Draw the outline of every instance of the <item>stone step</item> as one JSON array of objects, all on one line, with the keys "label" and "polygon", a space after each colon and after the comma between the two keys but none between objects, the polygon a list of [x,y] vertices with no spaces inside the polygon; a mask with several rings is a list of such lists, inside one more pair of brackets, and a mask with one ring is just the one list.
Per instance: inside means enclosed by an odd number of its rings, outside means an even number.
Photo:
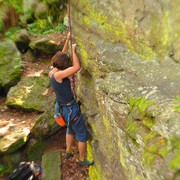
[{"label": "stone step", "polygon": [[50,152],[44,154],[42,158],[42,179],[45,180],[61,180],[61,159],[60,152],[57,150]]}]

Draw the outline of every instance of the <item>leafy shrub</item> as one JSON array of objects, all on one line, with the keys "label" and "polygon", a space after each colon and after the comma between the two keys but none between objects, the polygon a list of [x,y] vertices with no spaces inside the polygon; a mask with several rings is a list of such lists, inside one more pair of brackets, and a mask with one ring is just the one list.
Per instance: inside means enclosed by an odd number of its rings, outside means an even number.
[{"label": "leafy shrub", "polygon": [[6,0],[6,2],[12,5],[16,10],[19,14],[23,14],[23,0]]},{"label": "leafy shrub", "polygon": [[14,41],[14,35],[21,30],[21,27],[13,27],[9,29],[8,30],[5,34],[5,37],[8,39],[13,39]]},{"label": "leafy shrub", "polygon": [[45,35],[55,32],[59,32],[57,31],[61,32],[65,30],[66,28],[67,27],[63,24],[59,24],[56,26],[55,27],[48,22],[50,21],[46,20],[39,19],[33,23],[28,25],[27,30],[34,35]]}]

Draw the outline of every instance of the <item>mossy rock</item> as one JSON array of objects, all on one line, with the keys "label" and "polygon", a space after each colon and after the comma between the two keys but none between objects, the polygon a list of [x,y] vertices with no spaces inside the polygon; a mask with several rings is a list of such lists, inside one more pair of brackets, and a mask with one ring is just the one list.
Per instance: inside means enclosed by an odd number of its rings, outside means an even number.
[{"label": "mossy rock", "polygon": [[60,129],[61,129],[61,126],[58,125],[54,119],[54,115],[55,111],[54,107],[51,108],[44,112],[41,116],[37,118],[34,127],[33,125],[32,133],[35,137],[40,138],[46,138],[54,134],[55,133]]},{"label": "mossy rock", "polygon": [[35,21],[34,20],[34,15],[36,7],[39,1],[40,0],[36,1],[38,0],[23,0],[23,10],[25,18],[28,23],[31,22]]},{"label": "mossy rock", "polygon": [[15,40],[14,38],[17,47],[21,53],[23,53],[27,52],[27,51],[29,48],[30,39],[30,35],[26,29],[23,29],[15,35]]},{"label": "mossy rock", "polygon": [[30,48],[34,51],[35,54],[40,53],[48,55],[50,55],[54,54],[58,51],[62,49],[62,45],[57,44],[56,42],[52,41],[47,38],[43,38],[32,42],[29,44]]},{"label": "mossy rock", "polygon": [[44,153],[44,151],[47,147],[47,143],[45,141],[39,140],[31,139],[28,144],[27,147],[28,148],[24,151],[26,151],[27,159],[28,161],[32,161],[37,162],[41,161],[43,153]]},{"label": "mossy rock", "polygon": [[55,100],[55,96],[48,96],[49,85],[49,79],[46,75],[42,74],[39,76],[29,77],[25,77],[14,87],[12,87],[7,95],[6,104],[11,107],[23,109],[27,111],[36,111],[43,112],[50,108],[52,106],[53,106]]},{"label": "mossy rock", "polygon": [[19,152],[14,152],[16,153],[6,154],[2,156],[1,155],[0,162],[1,160],[0,169],[0,178],[2,175],[6,175],[12,173],[14,169],[18,166],[19,163],[22,159],[22,154]]},{"label": "mossy rock", "polygon": [[23,70],[23,65],[20,53],[16,47],[15,43],[13,41],[9,40],[5,41],[0,43],[0,87],[1,87],[0,89],[4,90],[7,93],[9,89],[9,88],[17,84],[21,77]]},{"label": "mossy rock", "polygon": [[43,172],[42,176],[44,180],[60,180],[61,178],[61,159],[60,152],[56,150],[56,151],[49,152],[43,155],[42,160],[42,164]]},{"label": "mossy rock", "polygon": [[10,133],[4,137],[1,137],[0,140],[0,154],[10,153],[14,152],[23,146],[27,141],[29,137],[30,130],[28,128],[24,128],[13,126],[9,128]]},{"label": "mossy rock", "polygon": [[47,12],[48,12],[45,4],[41,3],[38,3],[36,9],[35,10],[35,14],[34,15],[36,19],[46,19],[47,17]]}]

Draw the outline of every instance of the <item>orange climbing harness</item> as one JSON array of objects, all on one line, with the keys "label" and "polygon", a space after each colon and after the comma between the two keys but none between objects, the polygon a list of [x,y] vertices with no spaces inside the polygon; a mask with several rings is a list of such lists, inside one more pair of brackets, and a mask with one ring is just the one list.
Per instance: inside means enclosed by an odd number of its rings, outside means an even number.
[{"label": "orange climbing harness", "polygon": [[[71,21],[71,17],[70,4],[70,0],[68,0],[67,12],[68,16],[69,31],[70,33],[70,45],[71,51],[72,61],[73,59],[72,44],[72,32]],[[72,78],[72,89],[75,97],[76,99],[76,77],[73,73]]]}]

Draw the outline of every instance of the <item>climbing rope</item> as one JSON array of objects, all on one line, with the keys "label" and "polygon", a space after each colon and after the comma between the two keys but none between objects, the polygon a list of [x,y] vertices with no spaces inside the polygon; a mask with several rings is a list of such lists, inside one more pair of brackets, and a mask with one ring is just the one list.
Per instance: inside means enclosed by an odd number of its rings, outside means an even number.
[{"label": "climbing rope", "polygon": [[[67,12],[68,16],[68,21],[70,36],[70,41],[71,55],[72,55],[72,31],[71,22],[71,18],[70,5],[70,0],[68,0]],[[72,58],[73,58],[74,57],[72,57]]]},{"label": "climbing rope", "polygon": [[[68,0],[67,12],[68,16],[69,31],[70,33],[70,45],[72,60],[73,60],[72,44],[72,32],[71,21],[71,17],[70,4],[70,0]],[[72,78],[72,87],[75,98],[76,98],[76,77],[73,73]]]}]

